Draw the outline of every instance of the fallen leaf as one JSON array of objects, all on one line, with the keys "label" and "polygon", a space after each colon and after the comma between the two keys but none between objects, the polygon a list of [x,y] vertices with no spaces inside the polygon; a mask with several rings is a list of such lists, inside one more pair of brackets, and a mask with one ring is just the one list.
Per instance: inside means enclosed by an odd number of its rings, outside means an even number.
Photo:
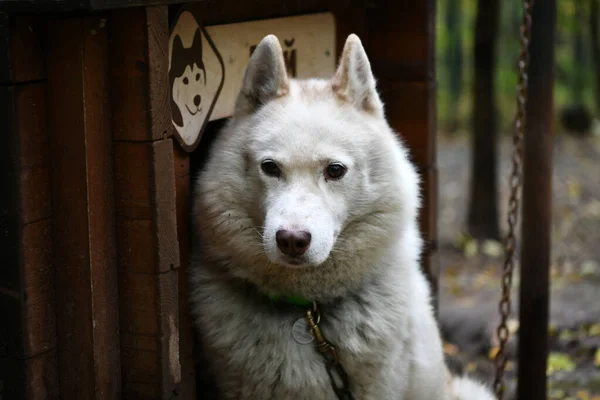
[{"label": "fallen leaf", "polygon": [[565,394],[566,394],[563,390],[555,388],[551,388],[550,390],[549,388],[548,395],[553,399],[560,399],[564,398]]},{"label": "fallen leaf", "polygon": [[575,179],[571,178],[566,181],[568,182],[567,183],[568,193],[570,200],[574,201],[578,200],[581,194],[581,186],[580,182]]},{"label": "fallen leaf", "polygon": [[467,373],[471,373],[475,372],[477,368],[477,364],[474,362],[469,362],[464,368]]},{"label": "fallen leaf", "polygon": [[575,392],[576,399],[583,400],[589,400],[590,398],[589,392],[585,390],[579,390]]},{"label": "fallen leaf", "polygon": [[478,251],[478,244],[477,240],[472,239],[467,241],[466,240],[463,251],[465,257],[467,258],[471,258],[477,255]]},{"label": "fallen leaf", "polygon": [[600,336],[600,323],[595,323],[588,328],[588,335],[591,336]]},{"label": "fallen leaf", "polygon": [[598,274],[600,271],[600,264],[597,262],[593,260],[585,260],[581,265],[580,270],[580,274],[583,276],[592,276]]},{"label": "fallen leaf", "polygon": [[508,319],[507,322],[507,327],[511,335],[513,335],[518,332],[519,326],[519,320],[515,319]]},{"label": "fallen leaf", "polygon": [[485,240],[482,245],[482,253],[490,257],[499,257],[503,255],[504,253],[504,248],[503,244],[498,241],[492,240]]},{"label": "fallen leaf", "polygon": [[459,353],[459,349],[456,345],[449,343],[444,343],[443,346],[443,350],[446,355],[453,356]]},{"label": "fallen leaf", "polygon": [[568,354],[555,352],[551,352],[548,357],[547,368],[547,376],[555,372],[559,371],[572,372],[575,368],[575,363],[571,359],[571,358]]},{"label": "fallen leaf", "polygon": [[599,368],[600,368],[600,348],[597,348],[595,352],[594,361],[594,365]]}]

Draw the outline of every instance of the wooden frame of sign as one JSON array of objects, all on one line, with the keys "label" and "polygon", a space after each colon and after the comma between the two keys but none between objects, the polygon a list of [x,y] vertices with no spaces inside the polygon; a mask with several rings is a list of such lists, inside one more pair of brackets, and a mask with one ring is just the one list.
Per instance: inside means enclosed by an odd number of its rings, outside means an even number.
[{"label": "wooden frame of sign", "polygon": [[[248,3],[231,0],[205,0],[181,5],[169,0],[33,0],[7,0],[0,7],[0,123],[7,143],[0,151],[0,182],[4,188],[0,195],[0,311],[0,397],[14,399],[144,399],[191,398],[208,393],[200,383],[196,394],[196,361],[187,301],[188,222],[193,164],[229,110],[245,62],[261,34],[276,33],[287,51],[289,73],[298,77],[331,74],[348,33],[357,33],[368,51],[391,124],[407,142],[423,178],[425,204],[421,213],[421,226],[427,244],[422,263],[435,289],[436,210],[434,27],[434,0],[418,2],[335,0],[264,0]],[[193,140],[183,138],[172,123],[174,98],[170,76],[173,31],[185,9],[191,12],[200,29],[204,51],[213,45],[221,56],[223,79],[217,79],[212,111]],[[189,38],[182,38],[180,51],[190,46]],[[204,70],[216,69],[207,58]],[[310,36],[317,31],[322,41]],[[297,29],[306,24],[311,30]]]}]

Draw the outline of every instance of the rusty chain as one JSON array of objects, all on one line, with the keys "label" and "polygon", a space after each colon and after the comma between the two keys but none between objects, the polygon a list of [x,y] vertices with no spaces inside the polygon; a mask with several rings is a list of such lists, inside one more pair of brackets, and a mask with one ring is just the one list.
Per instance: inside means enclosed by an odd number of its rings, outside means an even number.
[{"label": "rusty chain", "polygon": [[520,38],[521,48],[518,60],[519,79],[517,88],[516,105],[516,112],[514,117],[513,136],[512,172],[509,180],[510,190],[508,218],[508,232],[505,237],[504,243],[506,252],[502,278],[502,296],[498,306],[501,317],[501,321],[497,329],[497,334],[499,342],[499,347],[494,359],[496,374],[494,382],[494,390],[498,399],[503,400],[505,387],[503,380],[505,368],[508,361],[505,352],[505,347],[511,333],[507,325],[508,318],[511,313],[511,294],[516,244],[515,229],[518,221],[520,195],[522,183],[523,138],[526,121],[526,107],[528,91],[529,47],[531,39],[532,9],[535,0],[522,0],[523,12],[520,28]]},{"label": "rusty chain", "polygon": [[349,377],[341,363],[336,348],[326,340],[319,326],[320,318],[320,312],[316,302],[313,302],[313,308],[306,311],[307,322],[316,342],[316,347],[319,353],[323,356],[327,373],[330,379],[333,391],[340,400],[353,400],[355,399],[350,389]]}]

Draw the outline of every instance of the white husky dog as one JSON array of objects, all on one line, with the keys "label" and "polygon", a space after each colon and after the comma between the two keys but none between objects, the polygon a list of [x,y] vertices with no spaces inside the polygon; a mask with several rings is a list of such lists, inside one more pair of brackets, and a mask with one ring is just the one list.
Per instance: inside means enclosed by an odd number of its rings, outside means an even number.
[{"label": "white husky dog", "polygon": [[[197,330],[222,399],[286,400],[353,399],[359,400],[454,399],[485,400],[494,399],[489,390],[468,379],[451,377],[445,365],[439,330],[433,315],[428,284],[418,265],[422,243],[417,224],[419,202],[419,179],[404,147],[386,121],[368,58],[357,35],[348,36],[337,72],[331,80],[288,80],[279,40],[271,34],[263,39],[249,60],[232,119],[217,138],[206,165],[196,184],[195,225],[202,247],[192,264],[191,297]],[[317,349],[317,332],[308,330],[306,308],[314,301],[318,308],[320,333],[336,348],[339,360],[348,377],[348,391],[337,395],[333,387],[345,386],[334,369],[331,381],[324,356]]]}]

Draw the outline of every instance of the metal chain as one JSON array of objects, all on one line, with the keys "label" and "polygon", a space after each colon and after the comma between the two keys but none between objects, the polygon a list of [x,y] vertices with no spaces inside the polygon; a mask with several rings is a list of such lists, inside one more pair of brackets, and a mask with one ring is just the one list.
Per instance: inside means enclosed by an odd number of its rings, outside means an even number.
[{"label": "metal chain", "polygon": [[320,314],[316,303],[313,303],[313,308],[306,311],[307,322],[316,342],[317,351],[324,357],[326,369],[333,389],[339,400],[355,400],[351,392],[349,386],[349,378],[339,359],[336,348],[325,339],[319,326],[320,318]]},{"label": "metal chain", "polygon": [[523,137],[526,124],[526,107],[528,91],[529,47],[531,39],[532,9],[535,0],[522,0],[523,8],[523,15],[520,27],[520,38],[521,48],[518,60],[519,77],[516,100],[517,106],[514,118],[512,172],[509,180],[510,190],[508,218],[508,231],[504,243],[506,252],[502,280],[502,296],[498,306],[501,317],[501,321],[497,329],[497,334],[499,341],[499,347],[494,359],[496,370],[494,385],[494,390],[498,399],[503,400],[505,387],[503,380],[505,368],[508,360],[505,354],[505,347],[510,335],[507,323],[508,318],[511,313],[511,293],[514,264],[514,258],[516,245],[515,230],[517,223],[519,211],[519,204],[522,182],[521,178],[523,154]]}]

